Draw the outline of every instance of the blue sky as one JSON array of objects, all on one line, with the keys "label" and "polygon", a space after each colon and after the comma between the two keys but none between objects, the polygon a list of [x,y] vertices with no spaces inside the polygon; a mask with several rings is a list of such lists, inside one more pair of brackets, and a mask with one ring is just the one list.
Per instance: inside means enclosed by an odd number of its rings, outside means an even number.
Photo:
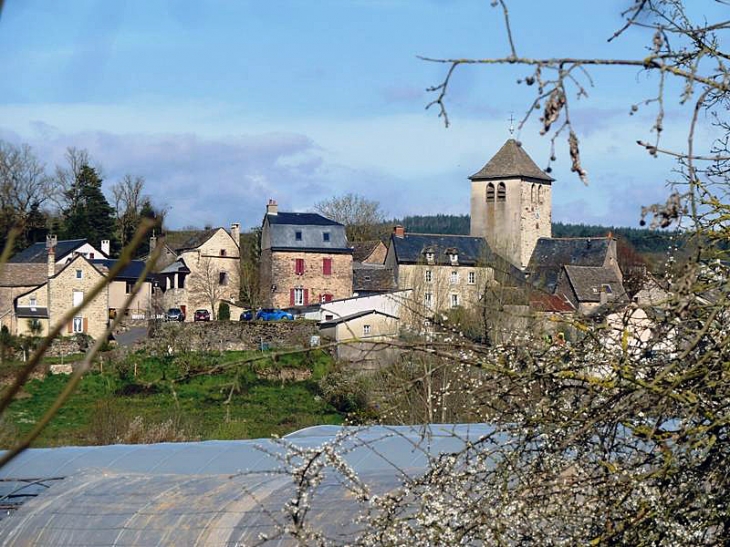
[{"label": "blue sky", "polygon": [[[275,198],[284,210],[308,211],[315,202],[351,191],[379,201],[387,215],[469,213],[469,176],[480,169],[507,139],[510,112],[521,118],[532,99],[531,88],[515,84],[527,71],[518,67],[465,67],[456,73],[447,103],[452,125],[445,129],[435,110],[423,110],[430,99],[424,89],[441,81],[445,67],[421,61],[416,56],[494,57],[508,54],[501,12],[491,7],[489,0],[144,0],[86,1],[6,0],[0,24],[0,139],[29,143],[49,167],[61,162],[66,146],[85,147],[101,166],[108,186],[127,173],[144,176],[153,201],[168,207],[170,227],[260,223],[267,199]],[[633,142],[651,138],[651,108],[629,117],[629,105],[653,95],[655,79],[633,70],[592,71],[596,86],[572,108],[591,182],[586,188],[571,172],[566,149],[560,146],[554,170],[554,221],[638,225],[640,206],[660,199],[673,166],[670,160],[650,158]],[[518,54],[535,57],[562,55],[640,57],[647,37],[632,31],[610,47],[605,41],[620,25],[619,13],[629,0],[595,2],[514,0],[509,3]],[[539,166],[547,165],[550,143],[531,124],[518,135]],[[670,99],[665,145],[682,144],[683,114],[676,93]],[[709,129],[699,139],[710,140]]]}]

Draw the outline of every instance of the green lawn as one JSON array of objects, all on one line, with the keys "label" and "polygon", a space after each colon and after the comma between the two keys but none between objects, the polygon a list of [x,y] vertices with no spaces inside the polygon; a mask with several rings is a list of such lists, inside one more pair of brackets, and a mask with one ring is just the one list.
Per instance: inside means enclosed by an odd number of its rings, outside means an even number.
[{"label": "green lawn", "polygon": [[[330,356],[318,351],[279,356],[274,361],[271,355],[258,352],[229,352],[221,354],[189,354],[176,357],[156,358],[141,354],[134,355],[120,363],[105,363],[103,373],[95,370],[84,377],[76,391],[44,431],[34,446],[53,446],[73,444],[101,444],[118,441],[128,435],[131,422],[138,416],[142,418],[145,430],[159,428],[164,422],[175,431],[174,440],[236,439],[266,437],[272,434],[282,435],[310,425],[343,423],[343,416],[321,399],[318,393],[317,381],[332,365]],[[5,420],[21,434],[29,431],[63,388],[69,377],[59,375],[29,382],[21,395],[9,407]]]}]

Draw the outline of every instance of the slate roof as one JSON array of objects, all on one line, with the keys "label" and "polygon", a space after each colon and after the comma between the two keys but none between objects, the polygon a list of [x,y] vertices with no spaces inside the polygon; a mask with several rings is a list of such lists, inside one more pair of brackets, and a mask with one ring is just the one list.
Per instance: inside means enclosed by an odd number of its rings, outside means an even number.
[{"label": "slate roof", "polygon": [[395,254],[396,261],[400,264],[426,264],[425,252],[434,252],[434,264],[439,265],[451,265],[449,251],[456,250],[458,257],[458,266],[489,266],[495,270],[495,275],[500,283],[504,283],[511,279],[519,280],[523,278],[522,272],[508,261],[492,251],[487,242],[484,238],[470,236],[406,233],[403,237],[391,236],[391,245]]},{"label": "slate roof", "polygon": [[527,268],[530,283],[546,290],[550,293],[554,292],[560,274],[564,265],[603,267],[612,239],[605,237],[600,238],[539,238],[531,257]]},{"label": "slate roof", "polygon": [[611,290],[609,296],[609,300],[614,301],[625,301],[627,298],[622,283],[614,271],[608,268],[584,266],[567,265],[564,267],[568,279],[573,290],[579,302],[600,302],[601,292],[604,285],[609,285]]},{"label": "slate roof", "polygon": [[501,179],[511,177],[518,177],[541,180],[548,182],[555,180],[537,166],[525,151],[519,142],[513,139],[508,139],[500,149],[484,166],[480,171],[469,177],[472,180],[486,180]]},{"label": "slate roof", "polygon": [[[352,253],[352,248],[348,245],[344,225],[331,220],[316,213],[294,213],[280,212],[276,214],[266,214],[264,223],[268,222],[268,232],[272,251],[305,251],[331,253]],[[329,234],[327,242],[324,238],[325,233]]]},{"label": "slate roof", "polygon": [[[47,255],[46,242],[37,242],[12,257],[9,261],[11,263],[47,263]],[[73,240],[62,240],[58,241],[55,250],[56,261],[60,260],[86,243],[87,239],[77,239]]]},{"label": "slate roof", "polygon": [[398,317],[387,313],[376,310],[365,310],[341,317],[319,323],[319,328],[324,328],[337,325],[348,321],[354,319],[372,314],[376,314],[395,319],[399,319]]},{"label": "slate roof", "polygon": [[384,267],[383,265],[371,264],[353,264],[353,291],[358,292],[385,292],[397,289],[393,269]]},{"label": "slate roof", "polygon": [[[136,281],[142,274],[146,265],[145,261],[139,260],[133,260],[122,269],[114,279],[119,280],[123,280]],[[98,270],[100,265],[107,272],[119,261],[111,259],[94,259],[90,261]],[[151,279],[149,275],[147,279]]]},{"label": "slate roof", "polygon": [[0,268],[0,286],[5,287],[21,287],[41,285],[47,280],[47,265],[45,261],[42,263],[7,263]]},{"label": "slate roof", "polygon": [[15,311],[16,317],[21,318],[49,318],[48,309],[45,307],[17,307]]},{"label": "slate roof", "polygon": [[175,241],[174,236],[171,241],[166,238],[164,240],[170,248],[178,253],[185,250],[194,249],[205,243],[209,239],[221,228],[213,228],[190,233],[183,241]]},{"label": "slate roof", "polygon": [[280,212],[276,214],[267,214],[266,217],[269,221],[270,224],[300,225],[305,226],[343,226],[343,225],[316,213],[302,213]]},{"label": "slate roof", "polygon": [[183,259],[179,258],[167,266],[158,273],[161,274],[168,274],[181,272],[184,273],[190,273],[190,271]]},{"label": "slate roof", "polygon": [[355,242],[352,244],[353,250],[353,262],[362,262],[367,259],[378,246],[383,243],[379,240],[372,241]]}]

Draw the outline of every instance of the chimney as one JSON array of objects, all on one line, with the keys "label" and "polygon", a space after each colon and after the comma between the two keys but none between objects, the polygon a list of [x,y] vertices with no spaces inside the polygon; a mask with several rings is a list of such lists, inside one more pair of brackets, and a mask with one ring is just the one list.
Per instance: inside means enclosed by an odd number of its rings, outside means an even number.
[{"label": "chimney", "polygon": [[397,237],[400,238],[404,238],[405,234],[405,228],[401,225],[396,225],[393,230],[393,234]]},{"label": "chimney", "polygon": [[149,248],[150,254],[153,252],[156,247],[157,243],[157,238],[154,232],[150,238],[149,243]]},{"label": "chimney", "polygon": [[110,255],[110,240],[101,240],[101,250],[104,255],[108,258]]},{"label": "chimney", "polygon": [[236,244],[236,245],[240,246],[240,223],[232,223],[230,233],[232,238]]},{"label": "chimney", "polygon": [[600,305],[606,305],[608,302],[608,293],[605,287],[601,287],[600,296]]},{"label": "chimney", "polygon": [[276,215],[278,214],[278,206],[276,201],[272,199],[269,199],[267,206],[267,214]]},{"label": "chimney", "polygon": [[55,247],[57,244],[57,236],[53,235],[54,236],[47,236],[46,241],[46,247],[48,251],[47,264],[47,275],[49,278],[55,276],[55,264],[56,260],[55,253]]}]

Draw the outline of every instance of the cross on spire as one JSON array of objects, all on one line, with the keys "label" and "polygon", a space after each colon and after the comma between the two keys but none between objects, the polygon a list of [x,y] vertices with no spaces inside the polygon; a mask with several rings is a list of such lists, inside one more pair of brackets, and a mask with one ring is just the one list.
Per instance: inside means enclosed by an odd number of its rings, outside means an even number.
[{"label": "cross on spire", "polygon": [[513,112],[510,112],[510,116],[509,121],[510,121],[509,132],[511,137],[515,136],[514,135],[514,123],[513,125],[514,120],[513,116]]}]

